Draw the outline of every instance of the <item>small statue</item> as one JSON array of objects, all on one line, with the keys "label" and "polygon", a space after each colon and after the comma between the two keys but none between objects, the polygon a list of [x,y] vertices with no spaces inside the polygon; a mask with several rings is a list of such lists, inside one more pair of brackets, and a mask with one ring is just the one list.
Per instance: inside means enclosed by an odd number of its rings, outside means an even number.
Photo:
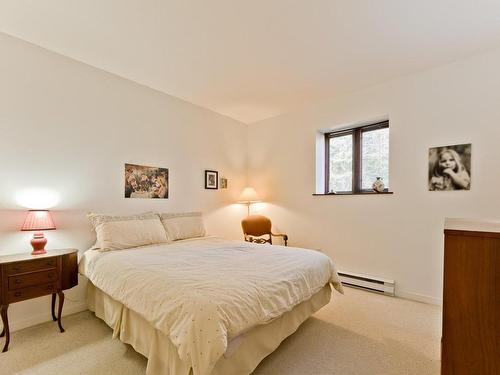
[{"label": "small statue", "polygon": [[373,184],[372,185],[373,190],[377,192],[377,193],[381,193],[384,192],[385,186],[383,181],[381,177],[377,177]]}]

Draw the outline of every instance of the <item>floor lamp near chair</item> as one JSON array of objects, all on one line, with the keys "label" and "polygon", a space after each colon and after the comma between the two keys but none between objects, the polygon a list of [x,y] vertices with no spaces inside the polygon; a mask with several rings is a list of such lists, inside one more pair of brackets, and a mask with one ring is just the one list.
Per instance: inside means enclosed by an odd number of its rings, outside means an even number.
[{"label": "floor lamp near chair", "polygon": [[254,188],[250,187],[246,187],[242,192],[239,198],[238,203],[242,203],[247,205],[247,216],[249,216],[250,212],[250,206],[252,203],[256,203],[261,201],[257,193]]}]

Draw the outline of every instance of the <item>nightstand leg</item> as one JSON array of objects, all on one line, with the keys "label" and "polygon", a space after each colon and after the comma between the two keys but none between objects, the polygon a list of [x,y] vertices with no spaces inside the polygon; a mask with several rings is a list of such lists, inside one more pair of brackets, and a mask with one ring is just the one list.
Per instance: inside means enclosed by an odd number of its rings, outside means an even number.
[{"label": "nightstand leg", "polygon": [[52,317],[53,321],[57,321],[57,318],[55,314],[55,309],[56,295],[54,292],[52,295],[51,307]]},{"label": "nightstand leg", "polygon": [[59,328],[61,333],[65,332],[64,328],[62,326],[61,322],[62,312],[64,301],[64,293],[61,291],[60,291],[57,293],[59,298],[58,315],[58,322]]},{"label": "nightstand leg", "polygon": [[6,337],[5,344],[3,349],[2,352],[4,352],[8,351],[8,348],[10,340],[10,333],[8,319],[7,311],[8,309],[8,305],[1,305],[0,308],[0,314],[2,319],[3,325],[3,332]]}]

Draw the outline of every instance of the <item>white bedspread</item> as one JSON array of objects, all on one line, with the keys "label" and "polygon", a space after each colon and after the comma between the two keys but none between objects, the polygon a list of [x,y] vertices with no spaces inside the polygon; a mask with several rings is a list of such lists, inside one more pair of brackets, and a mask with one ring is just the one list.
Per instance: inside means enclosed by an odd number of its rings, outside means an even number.
[{"label": "white bedspread", "polygon": [[155,327],[167,335],[178,350],[179,357],[192,367],[195,375],[209,374],[217,361],[225,352],[229,340],[260,324],[265,324],[309,298],[329,282],[341,293],[342,288],[331,260],[321,252],[289,247],[253,244],[239,241],[231,241],[214,238],[206,238],[148,247],[99,253],[94,251],[83,257],[81,270],[95,286],[141,315]]}]

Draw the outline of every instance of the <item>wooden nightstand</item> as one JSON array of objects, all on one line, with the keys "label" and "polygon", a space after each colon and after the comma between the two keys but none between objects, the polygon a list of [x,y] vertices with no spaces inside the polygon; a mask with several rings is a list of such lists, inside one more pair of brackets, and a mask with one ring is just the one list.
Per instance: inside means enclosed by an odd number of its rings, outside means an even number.
[{"label": "wooden nightstand", "polygon": [[[0,257],[0,312],[3,324],[3,329],[0,337],[6,336],[5,345],[2,352],[7,352],[10,340],[10,335],[7,312],[9,304],[47,295],[52,295],[52,317],[54,321],[58,321],[60,332],[64,332],[61,322],[61,318],[64,301],[64,295],[63,290],[70,289],[78,284],[78,272],[77,265],[78,249],[63,249],[61,250],[51,250],[42,255],[18,254]],[[56,293],[59,297],[59,304],[57,318],[55,312]]]}]

